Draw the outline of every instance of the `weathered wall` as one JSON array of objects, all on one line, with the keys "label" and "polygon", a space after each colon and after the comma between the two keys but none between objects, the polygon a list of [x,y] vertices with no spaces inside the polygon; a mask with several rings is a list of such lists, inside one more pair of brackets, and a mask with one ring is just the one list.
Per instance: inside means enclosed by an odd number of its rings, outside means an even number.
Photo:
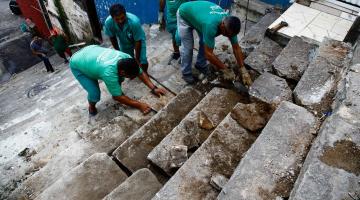
[{"label": "weathered wall", "polygon": [[[62,5],[66,14],[68,18],[68,25],[71,33],[73,37],[73,39],[78,40],[90,40],[93,36],[93,35],[92,31],[87,12],[86,11],[85,7],[80,0],[61,0]],[[54,3],[54,0],[49,0],[48,3],[47,8],[53,25],[57,27],[62,29],[58,19],[59,15],[57,11],[57,9]]]}]

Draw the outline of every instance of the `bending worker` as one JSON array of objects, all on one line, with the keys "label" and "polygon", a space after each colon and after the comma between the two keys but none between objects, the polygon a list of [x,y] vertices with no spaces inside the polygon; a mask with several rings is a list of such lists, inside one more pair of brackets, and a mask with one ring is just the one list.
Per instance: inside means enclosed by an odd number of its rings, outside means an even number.
[{"label": "bending worker", "polygon": [[[139,18],[133,14],[126,12],[125,8],[120,4],[113,4],[109,10],[110,14],[105,21],[104,30],[105,34],[110,37],[110,40],[114,49],[119,50],[130,55],[135,59],[145,72],[147,72],[148,66],[147,58],[146,53],[146,40],[145,33],[141,25]],[[135,50],[135,55],[133,54]]]},{"label": "bending worker", "polygon": [[197,31],[200,39],[199,44],[200,45],[196,63],[195,66],[203,75],[208,75],[209,70],[206,61],[207,60],[219,70],[222,70],[228,67],[215,55],[213,51],[215,46],[215,38],[221,34],[222,35],[229,38],[232,45],[233,52],[236,58],[244,84],[251,85],[252,81],[244,65],[244,57],[241,49],[238,43],[237,35],[240,31],[241,24],[239,18],[233,16],[229,16],[228,13],[219,6],[211,2],[205,1],[190,1],[192,2],[183,3],[179,8],[177,15],[177,22],[178,30],[181,40],[182,45],[180,49],[181,57],[181,67],[183,78],[187,83],[192,84],[196,81],[193,76],[191,71],[192,65],[193,48],[194,44],[193,30]]},{"label": "bending worker", "polygon": [[133,79],[137,77],[146,85],[149,87],[152,93],[158,96],[165,94],[165,90],[161,88],[157,88],[150,80],[146,73],[143,73],[135,60],[128,54],[113,49],[105,48],[95,45],[90,45],[80,50],[71,57],[70,66],[72,73],[82,86],[88,92],[89,114],[92,115],[97,115],[96,103],[100,100],[100,90],[98,80],[102,80],[111,94],[114,100],[118,101],[118,102],[138,109],[145,114],[149,113],[151,110],[150,106],[146,104],[130,98],[128,97],[122,92],[121,83],[127,78]]}]

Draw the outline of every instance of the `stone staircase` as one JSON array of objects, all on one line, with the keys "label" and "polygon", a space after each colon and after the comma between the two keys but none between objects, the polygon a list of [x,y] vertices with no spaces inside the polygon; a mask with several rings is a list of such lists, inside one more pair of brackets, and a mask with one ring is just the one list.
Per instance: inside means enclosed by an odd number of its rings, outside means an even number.
[{"label": "stone staircase", "polygon": [[[360,102],[360,64],[349,67],[352,51],[350,45],[329,39],[319,45],[311,44],[300,38],[293,37],[285,48],[265,36],[266,27],[272,22],[266,15],[239,43],[247,45],[247,58],[245,62],[256,78],[249,90],[250,99],[229,89],[223,88],[183,87],[182,83],[177,85],[176,94],[158,113],[144,116],[131,109],[125,109],[123,114],[114,118],[108,123],[91,129],[81,128],[80,134],[82,139],[61,153],[43,168],[23,183],[21,187],[13,192],[11,199],[72,199],[76,200],[119,199],[158,199],[175,200],[191,199],[195,200],[210,199],[260,199],[281,199],[302,200],[309,199],[352,200],[360,197]],[[163,85],[176,85],[174,77],[170,75],[161,79]],[[164,59],[156,68],[166,67]],[[256,41],[250,36],[256,32]],[[293,51],[297,48],[302,51]]]}]

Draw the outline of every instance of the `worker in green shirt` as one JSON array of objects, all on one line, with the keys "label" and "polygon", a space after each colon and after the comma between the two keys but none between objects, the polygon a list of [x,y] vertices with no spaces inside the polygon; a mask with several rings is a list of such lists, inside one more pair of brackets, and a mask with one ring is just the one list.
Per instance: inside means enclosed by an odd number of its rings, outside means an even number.
[{"label": "worker in green shirt", "polygon": [[100,90],[98,80],[102,80],[105,84],[113,99],[121,103],[138,109],[145,114],[149,113],[151,110],[150,106],[146,104],[130,98],[125,95],[122,91],[121,84],[126,78],[132,79],[137,77],[146,85],[150,88],[153,94],[159,96],[165,94],[165,90],[161,88],[157,88],[150,80],[146,73],[143,73],[134,58],[127,54],[117,50],[102,47],[95,45],[90,45],[80,50],[71,57],[70,62],[70,68],[74,76],[88,93],[89,113],[92,117],[97,114],[96,104],[100,99]]},{"label": "worker in green shirt", "polygon": [[[148,65],[146,53],[146,42],[145,33],[141,25],[140,21],[138,17],[126,11],[124,7],[120,4],[113,4],[109,10],[110,14],[105,21],[104,30],[105,34],[110,37],[110,40],[114,49],[119,50],[132,56],[145,72],[147,72]],[[135,55],[133,54],[135,50]]]},{"label": "worker in green shirt", "polygon": [[177,20],[176,14],[178,9],[180,6],[182,4],[189,1],[190,0],[160,0],[160,5],[158,17],[158,21],[161,26],[163,26],[163,19],[165,6],[166,4],[166,27],[167,31],[171,34],[172,38],[173,49],[174,51],[172,55],[171,56],[170,61],[172,60],[176,60],[180,58],[179,45],[176,41]]},{"label": "worker in green shirt", "polygon": [[192,70],[191,69],[194,43],[193,30],[197,31],[200,39],[199,44],[200,45],[196,63],[195,66],[200,72],[206,76],[209,70],[206,61],[207,60],[219,70],[227,69],[227,67],[213,52],[215,45],[215,38],[220,35],[228,37],[232,45],[233,51],[240,69],[240,71],[244,84],[251,85],[252,81],[244,65],[244,57],[241,49],[238,43],[237,35],[240,31],[241,24],[239,19],[237,17],[231,16],[219,6],[211,2],[205,1],[192,1],[190,2],[184,3],[179,7],[177,15],[177,24],[182,46],[180,47],[181,59],[181,67],[183,79],[190,84],[196,83],[196,81],[192,74]]},{"label": "worker in green shirt", "polygon": [[66,53],[70,58],[72,55],[72,53],[70,48],[69,47],[68,43],[68,39],[66,35],[58,29],[57,28],[53,28],[55,29],[50,30],[50,36],[49,38],[55,50],[60,57],[63,58],[65,63],[68,63],[68,60],[65,54]]}]

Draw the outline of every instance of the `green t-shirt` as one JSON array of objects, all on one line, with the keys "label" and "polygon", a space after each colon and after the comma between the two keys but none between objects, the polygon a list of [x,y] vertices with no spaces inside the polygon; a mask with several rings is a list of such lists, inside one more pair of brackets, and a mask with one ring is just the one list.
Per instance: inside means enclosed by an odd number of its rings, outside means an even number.
[{"label": "green t-shirt", "polygon": [[[179,15],[188,23],[192,26],[203,35],[204,42],[208,47],[213,48],[215,47],[215,37],[219,35],[218,30],[218,26],[220,25],[223,18],[229,15],[226,11],[216,4],[206,1],[193,1],[182,4],[179,8]],[[233,36],[235,37],[230,38],[231,43],[234,44],[238,43],[237,36]]]},{"label": "green t-shirt", "polygon": [[51,38],[50,38],[53,44],[55,50],[59,53],[63,53],[68,46],[66,41],[64,37],[65,36],[59,35],[55,35],[57,36],[51,36]]},{"label": "green t-shirt", "polygon": [[176,15],[177,11],[181,4],[182,4],[189,1],[190,0],[166,0],[166,26],[168,31],[171,32],[176,30],[177,26],[177,17]]},{"label": "green t-shirt", "polygon": [[[88,77],[95,80],[102,80],[105,84],[112,96],[122,96],[121,82],[123,82],[125,78],[118,75],[117,64],[118,60],[127,58],[131,58],[131,56],[127,54],[113,49],[105,48],[95,45],[91,45],[82,49],[76,53],[71,57],[70,63],[70,67],[78,70]],[[140,68],[140,75],[142,72]]]},{"label": "green t-shirt", "polygon": [[[105,19],[104,32],[105,34],[110,37],[117,37],[120,47],[119,47],[121,51],[128,52],[134,49],[136,40],[137,41],[144,41],[146,40],[144,31],[142,28],[140,21],[138,17],[132,14],[127,12],[126,15],[127,16],[127,20],[123,26],[122,28],[115,22],[111,16],[108,16],[106,20]],[[145,45],[145,41],[141,44]]]}]

